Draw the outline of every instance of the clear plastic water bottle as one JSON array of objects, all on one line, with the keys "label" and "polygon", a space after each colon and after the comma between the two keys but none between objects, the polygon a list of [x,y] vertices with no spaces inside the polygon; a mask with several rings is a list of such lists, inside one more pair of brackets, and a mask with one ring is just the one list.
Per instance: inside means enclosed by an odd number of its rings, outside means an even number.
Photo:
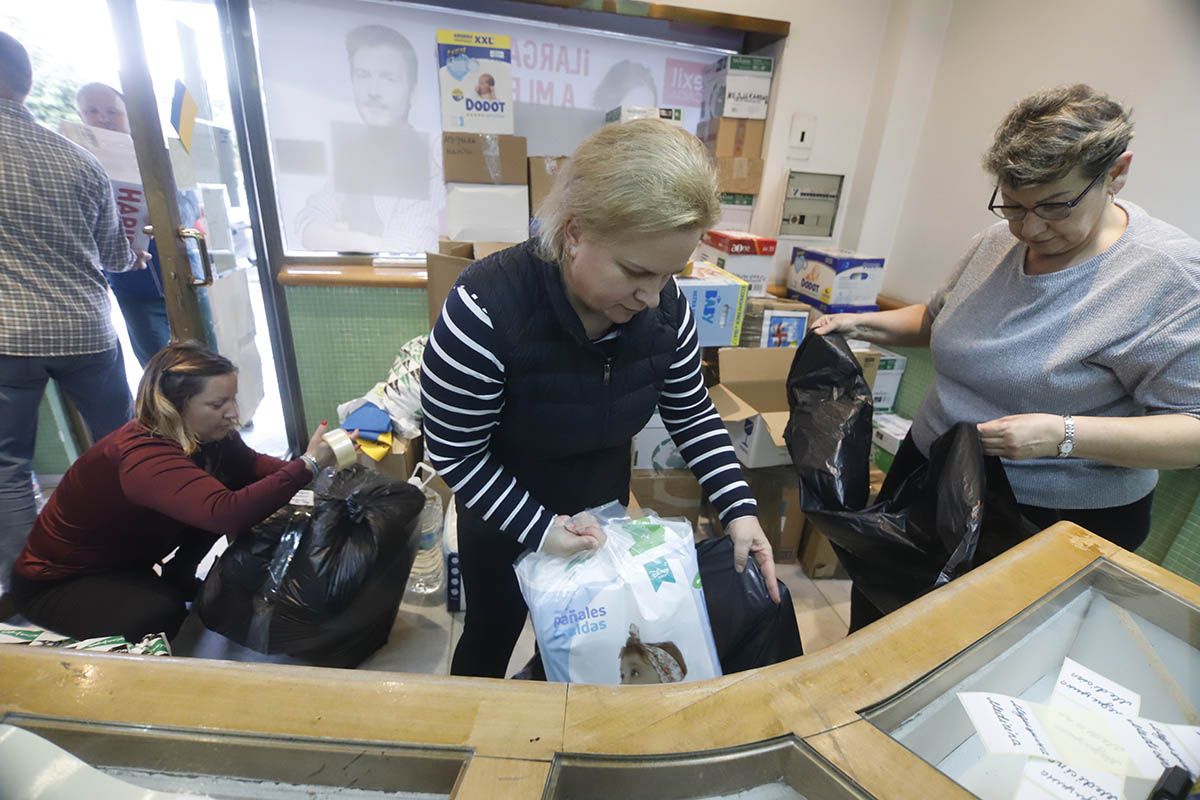
[{"label": "clear plastic water bottle", "polygon": [[434,604],[444,600],[442,593],[445,583],[445,572],[442,539],[444,512],[441,496],[429,484],[436,473],[430,465],[423,462],[418,464],[408,482],[422,490],[425,496],[425,505],[418,520],[417,533],[419,537],[419,547],[410,574],[405,594],[406,600],[420,604]]},{"label": "clear plastic water bottle", "polygon": [[47,503],[47,499],[43,492],[41,485],[36,473],[31,473],[32,479],[32,488],[36,511],[40,513]]}]

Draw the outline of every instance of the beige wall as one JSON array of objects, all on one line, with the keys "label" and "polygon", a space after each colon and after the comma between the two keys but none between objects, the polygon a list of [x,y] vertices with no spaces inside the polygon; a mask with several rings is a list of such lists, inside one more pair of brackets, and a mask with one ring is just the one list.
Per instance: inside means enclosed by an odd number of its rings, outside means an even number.
[{"label": "beige wall", "polygon": [[[756,232],[774,235],[788,168],[847,175],[833,240],[810,240],[884,255],[888,260],[884,293],[907,301],[921,302],[942,282],[970,238],[994,219],[985,209],[991,186],[979,162],[999,119],[1014,102],[1034,89],[1084,80],[1132,107],[1137,131],[1132,177],[1123,195],[1200,238],[1200,3],[1196,0],[1005,0],[673,0],[679,5],[790,21],[792,34],[780,48],[767,135],[764,181],[752,225]],[[787,143],[793,113],[815,113],[818,120],[810,159],[794,159]],[[780,240],[780,260],[804,239]]]}]

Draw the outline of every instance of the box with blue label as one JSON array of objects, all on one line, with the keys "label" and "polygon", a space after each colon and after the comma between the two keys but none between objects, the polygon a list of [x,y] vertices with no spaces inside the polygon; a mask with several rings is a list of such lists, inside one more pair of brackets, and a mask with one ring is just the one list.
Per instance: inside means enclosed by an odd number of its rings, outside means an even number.
[{"label": "box with blue label", "polygon": [[678,284],[691,309],[695,320],[700,347],[714,347],[735,346],[739,344],[743,319],[750,285],[744,280],[710,263],[697,261],[690,263],[690,276],[677,278]]},{"label": "box with blue label", "polygon": [[788,296],[808,303],[827,313],[877,310],[876,300],[883,283],[884,259],[837,248],[795,247],[793,251],[788,280]]},{"label": "box with blue label", "polygon": [[511,42],[509,36],[464,31],[438,30],[437,39],[443,131],[497,134],[512,134],[514,130]]}]

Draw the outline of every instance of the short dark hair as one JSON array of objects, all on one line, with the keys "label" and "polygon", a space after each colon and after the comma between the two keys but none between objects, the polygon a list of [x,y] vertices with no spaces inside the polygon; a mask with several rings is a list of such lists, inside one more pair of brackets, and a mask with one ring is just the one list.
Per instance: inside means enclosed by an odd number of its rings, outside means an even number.
[{"label": "short dark hair", "polygon": [[27,51],[17,40],[7,33],[0,32],[0,82],[12,93],[22,98],[29,94],[32,88],[32,65]]},{"label": "short dark hair", "polygon": [[383,46],[390,47],[398,51],[407,69],[410,85],[415,85],[417,80],[417,59],[415,51],[406,37],[390,27],[372,24],[356,27],[348,32],[345,39],[348,59],[352,62],[355,53],[362,47]]}]

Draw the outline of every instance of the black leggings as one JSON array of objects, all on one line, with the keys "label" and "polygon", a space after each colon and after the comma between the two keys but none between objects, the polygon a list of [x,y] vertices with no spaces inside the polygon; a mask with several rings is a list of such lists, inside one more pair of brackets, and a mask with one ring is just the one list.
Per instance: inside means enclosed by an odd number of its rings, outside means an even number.
[{"label": "black leggings", "polygon": [[512,565],[525,548],[509,536],[461,513],[459,517],[458,542],[466,607],[463,632],[456,647],[451,665],[451,675],[503,678],[514,648],[524,627],[528,612]]},{"label": "black leggings", "polygon": [[[1153,491],[1140,499],[1124,506],[1094,509],[1056,509],[1025,505],[1018,506],[1021,513],[1040,530],[1060,521],[1072,522],[1129,551],[1137,550],[1149,535],[1153,495]],[[904,440],[885,479],[883,493],[890,488],[890,483],[903,479],[927,462],[910,436]],[[857,587],[853,586],[851,592],[851,633],[884,616]]]}]

